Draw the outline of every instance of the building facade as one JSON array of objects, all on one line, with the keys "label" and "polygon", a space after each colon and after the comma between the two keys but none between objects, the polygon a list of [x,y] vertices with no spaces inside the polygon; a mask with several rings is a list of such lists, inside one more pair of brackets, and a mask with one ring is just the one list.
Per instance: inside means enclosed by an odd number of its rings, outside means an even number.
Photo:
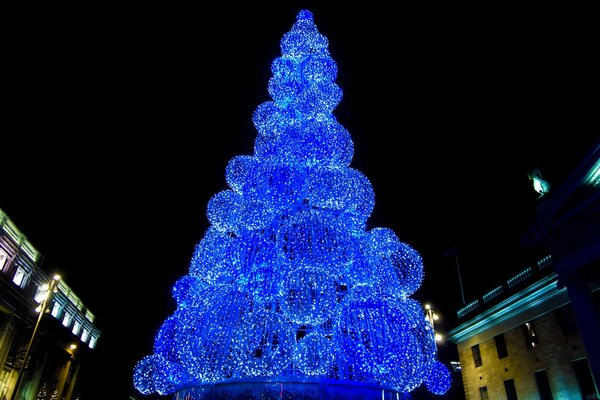
[{"label": "building facade", "polygon": [[[552,269],[552,257],[546,257],[529,267],[460,310],[462,317],[468,317],[459,326],[449,332],[448,340],[457,344],[465,395],[465,399],[596,399],[597,392],[589,365],[586,349],[578,328],[574,310],[566,287],[558,285],[558,276]],[[600,292],[597,284],[593,290],[596,306],[600,306]]]},{"label": "building facade", "polygon": [[94,325],[94,316],[65,282],[41,269],[41,254],[36,250],[5,213],[0,208],[0,399],[37,399],[55,399],[74,400],[79,398],[77,379],[80,369],[91,356],[101,333]]},{"label": "building facade", "polygon": [[565,180],[542,194],[535,219],[523,236],[523,244],[537,254],[546,254],[535,263],[458,310],[458,326],[449,332],[448,339],[457,345],[466,399],[566,399],[599,399],[600,376],[600,189],[600,140]]}]

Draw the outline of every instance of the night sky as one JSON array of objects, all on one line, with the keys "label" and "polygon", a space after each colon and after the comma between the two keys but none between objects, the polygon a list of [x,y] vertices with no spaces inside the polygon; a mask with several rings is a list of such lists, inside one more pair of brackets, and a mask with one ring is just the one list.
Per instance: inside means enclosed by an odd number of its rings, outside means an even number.
[{"label": "night sky", "polygon": [[456,245],[466,302],[525,267],[530,253],[519,244],[519,236],[533,219],[538,201],[527,174],[537,167],[552,184],[563,178],[598,137],[597,121],[590,122],[592,106],[587,97],[598,93],[591,75],[598,67],[589,46],[593,26],[586,23],[589,11],[502,4],[485,6],[389,5],[385,2],[277,1],[242,6],[228,2],[208,7],[157,4],[113,8],[106,5],[65,10],[50,9],[22,10],[12,15],[4,58],[3,106],[0,207],[45,257],[41,267],[49,274],[58,272],[96,317],[95,324],[102,332],[88,376],[86,399],[128,399],[134,363],[152,352],[153,338],[161,324],[176,308],[170,290],[177,279],[186,274],[193,249],[208,227],[205,211],[209,198],[225,188],[226,163],[237,154],[251,155],[256,134],[251,119],[255,107],[269,99],[267,89],[271,63],[279,54],[279,42],[303,7],[313,12],[317,29],[329,39],[331,55],[338,65],[338,84],[345,94],[334,114],[354,139],[353,167],[363,172],[373,184],[376,204],[367,228],[388,227],[423,255],[425,279],[413,298],[431,303],[442,318],[437,327],[443,332],[449,330],[462,301],[455,260],[442,254]]}]

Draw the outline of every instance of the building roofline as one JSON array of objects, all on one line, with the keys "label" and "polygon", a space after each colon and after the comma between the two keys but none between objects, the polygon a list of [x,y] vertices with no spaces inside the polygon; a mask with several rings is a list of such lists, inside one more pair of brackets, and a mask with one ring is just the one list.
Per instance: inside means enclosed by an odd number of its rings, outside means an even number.
[{"label": "building roofline", "polygon": [[[533,314],[537,316],[549,312],[570,302],[566,288],[558,285],[558,274],[553,273],[538,280],[529,286],[477,315],[453,329],[447,334],[447,339],[458,344],[493,327],[500,326],[504,332],[522,323],[518,317],[527,314]],[[543,305],[543,311],[538,307]]]}]

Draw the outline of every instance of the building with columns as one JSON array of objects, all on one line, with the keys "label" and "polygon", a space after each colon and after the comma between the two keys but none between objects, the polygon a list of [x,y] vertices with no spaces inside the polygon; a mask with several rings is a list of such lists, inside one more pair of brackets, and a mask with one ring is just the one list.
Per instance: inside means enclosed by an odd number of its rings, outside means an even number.
[{"label": "building with columns", "polygon": [[0,208],[0,399],[28,399],[52,398],[68,400],[77,400],[79,391],[77,380],[80,370],[90,358],[100,336],[100,332],[94,325],[94,316],[70,287],[57,276],[40,268],[42,256]]}]

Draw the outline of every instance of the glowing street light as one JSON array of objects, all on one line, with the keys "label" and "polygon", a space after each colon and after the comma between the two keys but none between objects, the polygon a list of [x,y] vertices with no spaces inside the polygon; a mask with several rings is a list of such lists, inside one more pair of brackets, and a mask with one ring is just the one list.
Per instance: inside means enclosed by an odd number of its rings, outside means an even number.
[{"label": "glowing street light", "polygon": [[33,343],[43,316],[45,314],[54,292],[58,291],[57,286],[60,276],[55,274],[47,286],[47,290],[40,304],[35,310],[39,313],[38,318],[29,342],[21,365],[19,371],[15,385],[14,390],[11,395],[10,400],[14,400],[20,388],[23,379],[24,371],[31,349]]},{"label": "glowing street light", "polygon": [[69,345],[67,351],[71,356],[71,359],[73,359],[75,358],[75,354],[78,346],[74,343],[73,343]]},{"label": "glowing street light", "polygon": [[435,323],[439,318],[439,317],[433,310],[433,309],[430,304],[425,304],[426,314],[426,320],[429,322],[434,333],[436,342],[440,342],[443,340],[443,336],[437,332],[436,333],[435,327]]}]

